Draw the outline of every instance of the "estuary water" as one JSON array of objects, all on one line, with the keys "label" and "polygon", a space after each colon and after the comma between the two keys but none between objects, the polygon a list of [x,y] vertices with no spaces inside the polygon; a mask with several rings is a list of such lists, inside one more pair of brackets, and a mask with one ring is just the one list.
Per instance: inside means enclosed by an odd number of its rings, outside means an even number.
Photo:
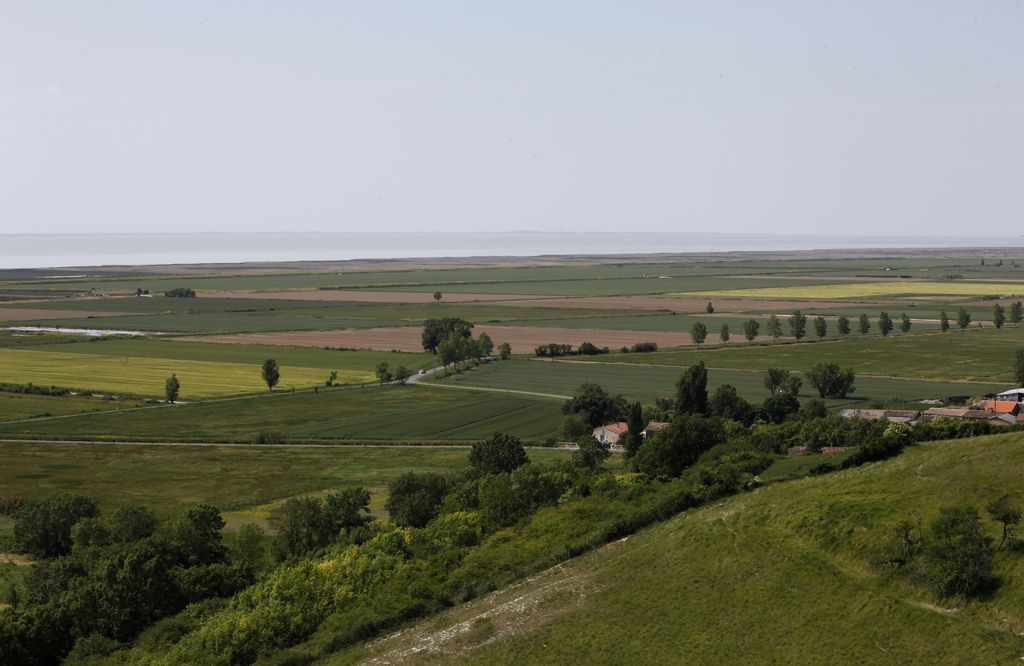
[{"label": "estuary water", "polygon": [[1024,238],[990,237],[853,236],[692,233],[456,232],[325,232],[297,232],[293,233],[179,233],[101,234],[0,234],[0,269],[191,263],[216,263],[406,258],[620,254],[879,248],[979,247],[1024,247]]}]

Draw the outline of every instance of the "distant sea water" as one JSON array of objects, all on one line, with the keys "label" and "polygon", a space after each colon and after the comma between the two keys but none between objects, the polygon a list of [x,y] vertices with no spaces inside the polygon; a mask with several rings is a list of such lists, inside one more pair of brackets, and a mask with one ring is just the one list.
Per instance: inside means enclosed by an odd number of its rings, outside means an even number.
[{"label": "distant sea water", "polygon": [[358,259],[566,255],[808,250],[819,249],[963,247],[1024,248],[1024,239],[920,236],[852,236],[691,233],[453,232],[342,232],[330,233],[300,232],[288,233],[14,234],[0,234],[0,268],[45,268],[91,266],[290,261],[334,261]]}]

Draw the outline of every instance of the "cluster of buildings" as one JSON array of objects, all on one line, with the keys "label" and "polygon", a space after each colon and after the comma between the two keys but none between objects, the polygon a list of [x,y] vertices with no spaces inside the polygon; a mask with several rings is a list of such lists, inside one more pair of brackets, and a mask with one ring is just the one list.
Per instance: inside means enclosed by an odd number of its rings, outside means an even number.
[{"label": "cluster of buildings", "polygon": [[1014,425],[1024,422],[1024,387],[1000,393],[992,399],[983,401],[972,407],[963,408],[935,407],[922,410],[866,409],[848,409],[840,411],[840,416],[847,418],[860,418],[870,420],[886,419],[893,422],[900,422],[912,425],[926,422],[939,418],[949,418],[970,421],[984,421],[997,425]]}]

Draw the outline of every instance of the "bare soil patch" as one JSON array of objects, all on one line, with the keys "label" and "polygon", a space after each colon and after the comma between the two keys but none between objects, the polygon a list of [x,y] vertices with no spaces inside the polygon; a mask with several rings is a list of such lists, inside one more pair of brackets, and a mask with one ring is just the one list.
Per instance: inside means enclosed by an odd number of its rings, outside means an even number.
[{"label": "bare soil patch", "polygon": [[[347,329],[328,331],[309,331],[188,337],[177,339],[220,343],[320,347],[338,347],[387,351],[392,350],[415,352],[422,351],[420,327],[393,327],[394,328]],[[550,343],[571,344],[575,347],[586,340],[599,347],[615,349],[641,342],[656,342],[661,348],[691,344],[691,335],[684,333],[622,330],[485,325],[476,325],[474,333],[486,332],[496,344],[509,343],[514,353],[531,353],[536,346]],[[717,335],[708,335],[707,343],[719,342]]]},{"label": "bare soil patch", "polygon": [[[323,289],[319,290],[270,291],[228,291],[212,292],[212,295],[228,298],[271,299],[311,301],[333,301],[387,303],[434,303],[433,294],[426,292],[403,292]],[[526,299],[538,299],[536,295],[493,294],[473,293],[443,293],[442,303],[499,302]]]},{"label": "bare soil patch", "polygon": [[50,319],[76,319],[94,316],[117,316],[131,313],[122,312],[106,312],[82,310],[57,310],[30,308],[0,308],[0,322],[23,321]]},{"label": "bare soil patch", "polygon": [[16,566],[25,566],[34,564],[34,561],[23,555],[8,553],[4,553],[0,552],[0,564],[12,564]]}]

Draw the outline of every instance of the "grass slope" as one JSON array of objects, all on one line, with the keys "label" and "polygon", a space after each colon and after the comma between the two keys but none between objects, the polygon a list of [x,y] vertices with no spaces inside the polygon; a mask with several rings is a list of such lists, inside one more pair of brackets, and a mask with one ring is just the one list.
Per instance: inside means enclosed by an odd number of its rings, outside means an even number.
[{"label": "grass slope", "polygon": [[943,506],[960,502],[981,506],[1005,492],[1024,503],[1020,479],[1024,471],[1024,435],[1015,434],[916,446],[893,460],[843,472],[774,485],[686,513],[487,598],[474,601],[379,642],[339,653],[324,663],[345,664],[375,657],[385,663],[404,656],[404,663],[759,663],[982,664],[1020,662],[1024,655],[1024,555],[1003,552],[997,556],[996,571],[1003,584],[986,599],[947,609],[920,588],[882,577],[869,563],[872,552],[896,522],[922,514],[927,522]]}]

